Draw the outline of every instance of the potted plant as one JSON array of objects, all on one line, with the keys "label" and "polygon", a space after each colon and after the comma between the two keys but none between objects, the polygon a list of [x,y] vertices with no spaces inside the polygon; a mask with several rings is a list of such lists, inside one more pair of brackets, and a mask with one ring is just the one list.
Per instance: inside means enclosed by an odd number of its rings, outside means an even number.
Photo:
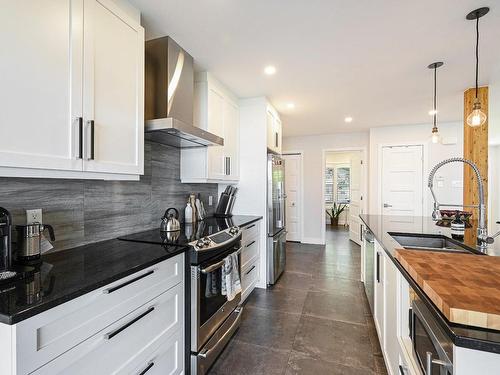
[{"label": "potted plant", "polygon": [[348,204],[338,204],[334,202],[333,206],[329,211],[327,208],[326,212],[330,218],[331,224],[333,226],[338,226],[338,223],[339,217],[346,208]]}]

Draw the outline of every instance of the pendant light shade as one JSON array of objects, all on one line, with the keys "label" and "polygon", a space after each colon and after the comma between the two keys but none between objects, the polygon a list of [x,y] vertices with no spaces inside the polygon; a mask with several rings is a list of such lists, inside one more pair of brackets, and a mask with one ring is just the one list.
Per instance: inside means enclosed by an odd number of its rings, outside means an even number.
[{"label": "pendant light shade", "polygon": [[433,124],[431,141],[436,144],[440,142],[440,136],[439,131],[437,125],[437,112],[438,114],[437,107],[437,68],[443,66],[444,62],[435,62],[427,66],[434,71],[434,80],[433,103],[433,108],[431,112],[433,116]]},{"label": "pendant light shade", "polygon": [[467,20],[476,20],[476,41],[475,56],[476,60],[475,71],[475,98],[472,111],[467,117],[466,122],[469,126],[473,127],[477,127],[481,126],[486,122],[487,118],[486,114],[482,110],[480,101],[478,97],[478,82],[479,74],[478,76],[479,62],[479,19],[485,15],[489,12],[489,7],[484,7],[475,10],[469,13],[466,17]]}]

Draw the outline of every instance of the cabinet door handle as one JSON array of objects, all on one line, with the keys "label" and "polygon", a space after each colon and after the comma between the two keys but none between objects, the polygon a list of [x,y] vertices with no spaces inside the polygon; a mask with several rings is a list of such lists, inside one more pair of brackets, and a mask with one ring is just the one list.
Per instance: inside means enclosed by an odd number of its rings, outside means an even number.
[{"label": "cabinet door handle", "polygon": [[246,275],[250,274],[256,267],[254,264],[245,274]]},{"label": "cabinet door handle", "polygon": [[380,283],[380,254],[378,251],[376,254],[376,268],[377,266],[376,273],[376,278],[378,283]]},{"label": "cabinet door handle", "polygon": [[154,362],[150,362],[145,369],[141,371],[138,375],[143,375],[145,374],[154,366]]},{"label": "cabinet door handle", "polygon": [[105,335],[104,339],[108,340],[112,339],[112,338],[120,333],[135,323],[149,314],[155,310],[155,306],[153,306],[149,308],[144,312],[128,322],[119,328]]},{"label": "cabinet door handle", "polygon": [[256,226],[257,225],[253,224],[249,226],[243,229],[247,230],[250,229]]},{"label": "cabinet door handle", "polygon": [[255,240],[251,242],[244,247],[248,248],[253,245],[256,241]]},{"label": "cabinet door handle", "polygon": [[151,270],[139,276],[138,276],[123,283],[114,287],[112,287],[108,289],[103,290],[104,295],[105,294],[109,294],[114,292],[124,287],[144,278],[148,276],[153,274],[156,270]]},{"label": "cabinet door handle", "polygon": [[275,147],[278,148],[278,132],[275,132]]},{"label": "cabinet door handle", "polygon": [[231,175],[231,157],[228,157],[228,175]]},{"label": "cabinet door handle", "polygon": [[94,120],[90,120],[90,155],[89,160],[94,160],[95,158],[95,124]]},{"label": "cabinet door handle", "polygon": [[83,119],[84,118],[80,117],[78,119],[78,124],[79,130],[78,128],[79,136],[79,148],[78,157],[79,159],[83,159]]}]

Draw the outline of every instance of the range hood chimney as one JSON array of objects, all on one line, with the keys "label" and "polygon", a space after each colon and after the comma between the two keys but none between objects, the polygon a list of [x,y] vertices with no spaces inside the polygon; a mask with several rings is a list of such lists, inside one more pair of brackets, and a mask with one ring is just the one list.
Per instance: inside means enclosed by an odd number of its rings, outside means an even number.
[{"label": "range hood chimney", "polygon": [[193,58],[185,51],[170,37],[162,37],[146,42],[145,52],[145,125],[146,139],[180,148],[204,147],[224,144],[224,139],[193,125],[193,99],[194,83]]}]

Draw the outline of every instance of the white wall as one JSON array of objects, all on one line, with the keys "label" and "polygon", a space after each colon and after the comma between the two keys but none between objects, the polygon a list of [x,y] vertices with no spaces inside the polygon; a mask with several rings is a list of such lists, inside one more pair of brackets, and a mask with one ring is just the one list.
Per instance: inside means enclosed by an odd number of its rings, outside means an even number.
[{"label": "white wall", "polygon": [[323,150],[358,148],[368,148],[369,142],[369,132],[357,132],[355,133],[344,133],[314,136],[288,137],[283,138],[283,153],[292,152],[302,152],[303,158],[303,186],[304,190],[303,194],[304,198],[303,207],[303,242],[308,243],[323,243],[323,231],[324,229],[322,224],[323,208],[322,184],[324,171],[323,158]]},{"label": "white wall", "polygon": [[[500,221],[500,175],[499,171],[500,165],[500,73],[489,86],[489,104],[488,113],[489,117],[488,121],[489,131],[488,139],[489,143],[488,160],[488,172],[489,176],[488,181],[488,227],[490,233],[494,233],[500,230],[500,225],[496,225],[496,221]],[[500,242],[498,238],[496,242]]]},{"label": "white wall", "polygon": [[[424,193],[424,215],[431,216],[433,199],[427,186],[427,178],[434,165],[447,158],[457,156],[463,156],[463,123],[454,122],[438,124],[439,130],[442,137],[442,143],[433,144],[430,140],[432,124],[416,125],[406,125],[374,128],[370,129],[369,186],[369,214],[381,214],[381,204],[379,195],[380,173],[380,146],[386,145],[424,144],[424,150]],[[463,165],[456,163],[442,167],[438,172],[435,179],[442,178],[445,186],[435,188],[438,199],[442,197],[446,198],[446,202],[461,204],[463,200]],[[459,184],[453,188],[452,183]]]}]

